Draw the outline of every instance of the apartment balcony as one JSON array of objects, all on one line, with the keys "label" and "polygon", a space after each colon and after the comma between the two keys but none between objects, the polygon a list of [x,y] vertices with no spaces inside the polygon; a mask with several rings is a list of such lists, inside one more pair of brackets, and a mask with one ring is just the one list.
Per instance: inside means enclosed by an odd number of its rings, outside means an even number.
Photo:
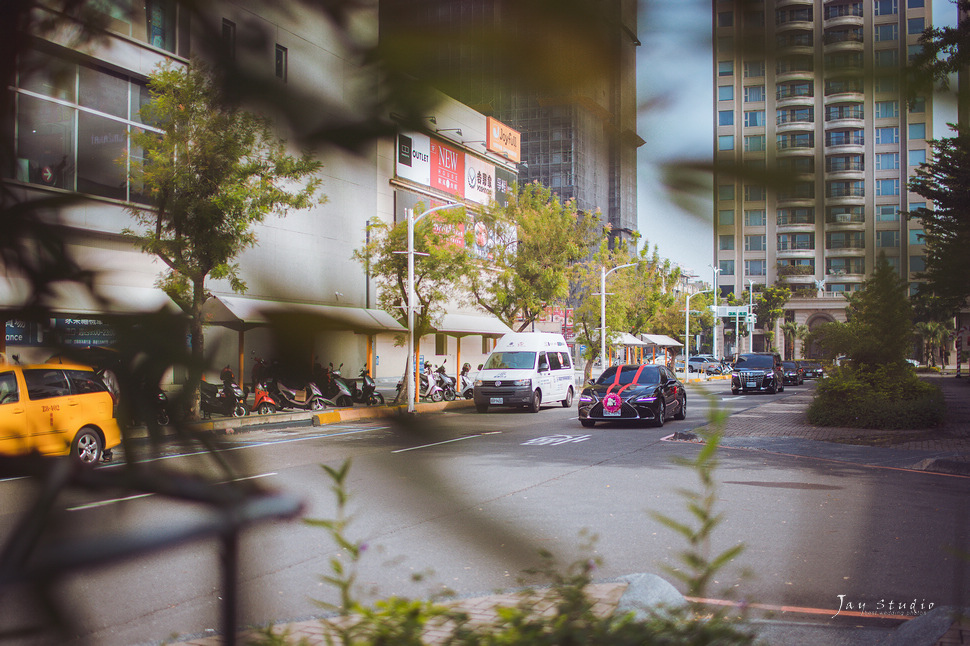
[{"label": "apartment balcony", "polygon": [[838,167],[830,169],[827,168],[824,173],[825,180],[862,180],[865,176],[865,171],[860,164],[843,167]]},{"label": "apartment balcony", "polygon": [[841,143],[843,142],[829,144],[827,143],[824,148],[826,154],[842,153],[847,154],[863,154],[865,151],[865,147],[864,142],[858,142],[854,141],[849,143]]},{"label": "apartment balcony", "polygon": [[776,134],[781,134],[793,132],[815,132],[815,123],[808,121],[789,121],[776,124]]},{"label": "apartment balcony", "polygon": [[779,233],[814,233],[816,226],[814,222],[794,222],[782,220],[776,221],[776,231]]},{"label": "apartment balcony", "polygon": [[776,157],[780,158],[789,157],[814,157],[816,153],[816,147],[813,145],[780,145],[776,147]]},{"label": "apartment balcony", "polygon": [[809,95],[784,95],[776,93],[775,106],[779,109],[787,107],[795,107],[802,106],[809,107],[814,106],[814,93]]},{"label": "apartment balcony", "polygon": [[775,5],[776,8],[780,8],[790,6],[800,6],[813,7],[814,3],[814,0],[776,0]]},{"label": "apartment balcony", "polygon": [[[850,88],[840,89],[824,95],[823,101],[824,105],[844,103],[854,103],[852,102],[862,103],[865,98],[864,89],[861,85],[856,88]],[[823,92],[827,91],[823,85]]]},{"label": "apartment balcony", "polygon": [[865,123],[864,118],[847,117],[845,118],[837,118],[824,121],[826,129],[853,130],[861,130],[865,128]]},{"label": "apartment balcony", "polygon": [[[776,197],[776,204],[781,207],[789,208],[810,207],[814,206],[817,200],[814,195],[810,196],[790,195],[778,194]],[[808,230],[814,230],[813,226],[809,225]]]},{"label": "apartment balcony", "polygon": [[798,80],[813,81],[816,77],[816,72],[813,70],[803,70],[798,69],[794,70],[790,70],[776,71],[775,79],[777,83],[788,81]]},{"label": "apartment balcony", "polygon": [[781,34],[790,31],[812,31],[814,27],[814,20],[790,20],[782,23],[776,23],[775,28],[776,34]]},{"label": "apartment balcony", "polygon": [[862,16],[846,15],[824,19],[823,25],[826,30],[833,28],[864,26],[864,19]]}]

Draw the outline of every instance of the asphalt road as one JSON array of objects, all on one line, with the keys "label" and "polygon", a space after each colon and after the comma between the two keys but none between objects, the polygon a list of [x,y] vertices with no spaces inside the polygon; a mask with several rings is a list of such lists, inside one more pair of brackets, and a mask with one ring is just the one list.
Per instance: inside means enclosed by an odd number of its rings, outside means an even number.
[{"label": "asphalt road", "polygon": [[[266,429],[224,437],[222,456],[234,462],[237,477],[299,494],[307,501],[307,518],[333,518],[337,508],[322,466],[352,461],[348,487],[352,493],[350,537],[367,543],[357,581],[365,599],[397,595],[427,597],[449,590],[464,596],[520,585],[524,568],[537,564],[537,549],[550,550],[562,564],[599,557],[597,580],[677,566],[684,541],[650,515],[653,511],[691,522],[679,489],[697,489],[696,474],[672,460],[696,457],[700,445],[662,440],[671,434],[704,425],[709,404],[755,415],[754,406],[790,394],[731,396],[724,382],[691,387],[687,421],[671,421],[662,429],[617,425],[582,428],[573,409],[547,407],[535,414],[504,409],[479,416],[472,409],[421,417],[407,429],[377,419],[334,426]],[[797,615],[806,621],[872,623],[875,617],[830,617],[837,610],[859,607],[892,615],[900,602],[938,605],[968,603],[967,561],[953,551],[969,552],[966,501],[970,480],[725,448],[720,454],[717,503],[725,518],[714,534],[712,554],[741,541],[746,551],[717,576],[708,596],[722,598],[728,593],[751,603],[817,610]],[[218,626],[218,546],[205,542],[74,578],[63,587],[63,597],[78,615],[79,637],[102,646],[155,643],[175,635],[201,634]],[[314,599],[336,602],[336,591],[319,581],[336,550],[323,530],[295,522],[261,527],[246,534],[242,547],[244,566],[240,576],[243,620],[255,623],[301,618],[323,612]],[[60,514],[76,532],[111,532],[114,527],[163,527],[202,512],[158,498],[107,495],[69,500]],[[160,458],[167,468],[216,474],[212,458],[193,447],[170,446]],[[4,537],[23,504],[23,481],[0,481],[0,532]],[[0,626],[28,613],[9,595],[0,598]]]}]

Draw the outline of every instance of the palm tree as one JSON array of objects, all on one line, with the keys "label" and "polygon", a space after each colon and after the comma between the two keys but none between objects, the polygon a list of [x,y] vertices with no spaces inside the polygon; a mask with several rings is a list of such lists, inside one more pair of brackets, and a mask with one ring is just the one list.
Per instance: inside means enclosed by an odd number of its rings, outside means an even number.
[{"label": "palm tree", "polygon": [[937,361],[937,357],[944,345],[948,341],[950,330],[946,324],[936,321],[924,321],[914,324],[914,330],[917,336],[920,340],[925,362],[929,365],[936,366]]},{"label": "palm tree", "polygon": [[785,347],[785,360],[794,360],[795,340],[799,333],[799,328],[804,328],[805,326],[799,324],[794,321],[786,321],[780,325],[783,336]]}]

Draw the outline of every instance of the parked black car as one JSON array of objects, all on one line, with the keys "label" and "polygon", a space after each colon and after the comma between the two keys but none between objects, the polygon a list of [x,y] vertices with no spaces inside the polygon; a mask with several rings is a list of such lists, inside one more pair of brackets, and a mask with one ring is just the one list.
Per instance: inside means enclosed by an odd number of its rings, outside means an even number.
[{"label": "parked black car", "polygon": [[802,369],[804,378],[809,379],[820,379],[824,377],[824,372],[821,363],[814,361],[801,360],[796,362]]},{"label": "parked black car", "polygon": [[804,375],[802,370],[796,361],[785,361],[782,363],[783,373],[783,385],[802,385],[804,381]]},{"label": "parked black car", "polygon": [[780,356],[776,353],[745,353],[737,356],[732,366],[732,393],[736,395],[742,392],[753,391],[757,392],[762,391],[773,394],[784,390],[784,375]]},{"label": "parked black car", "polygon": [[685,419],[687,398],[684,386],[666,366],[642,364],[626,364],[607,368],[595,382],[589,384],[582,392],[578,406],[580,423],[585,427],[593,427],[597,421],[650,421],[655,426],[662,426],[670,415],[677,420]]}]

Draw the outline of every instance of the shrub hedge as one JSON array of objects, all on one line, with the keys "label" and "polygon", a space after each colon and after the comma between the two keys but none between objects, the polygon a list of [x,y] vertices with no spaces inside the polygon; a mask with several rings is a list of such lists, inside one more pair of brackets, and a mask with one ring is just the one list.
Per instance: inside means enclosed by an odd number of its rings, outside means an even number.
[{"label": "shrub hedge", "polygon": [[939,388],[918,378],[909,366],[882,366],[873,368],[835,369],[827,379],[819,381],[814,400],[807,410],[808,423],[819,426],[836,426],[873,429],[918,429],[939,426],[944,420],[944,402],[942,392]]}]

